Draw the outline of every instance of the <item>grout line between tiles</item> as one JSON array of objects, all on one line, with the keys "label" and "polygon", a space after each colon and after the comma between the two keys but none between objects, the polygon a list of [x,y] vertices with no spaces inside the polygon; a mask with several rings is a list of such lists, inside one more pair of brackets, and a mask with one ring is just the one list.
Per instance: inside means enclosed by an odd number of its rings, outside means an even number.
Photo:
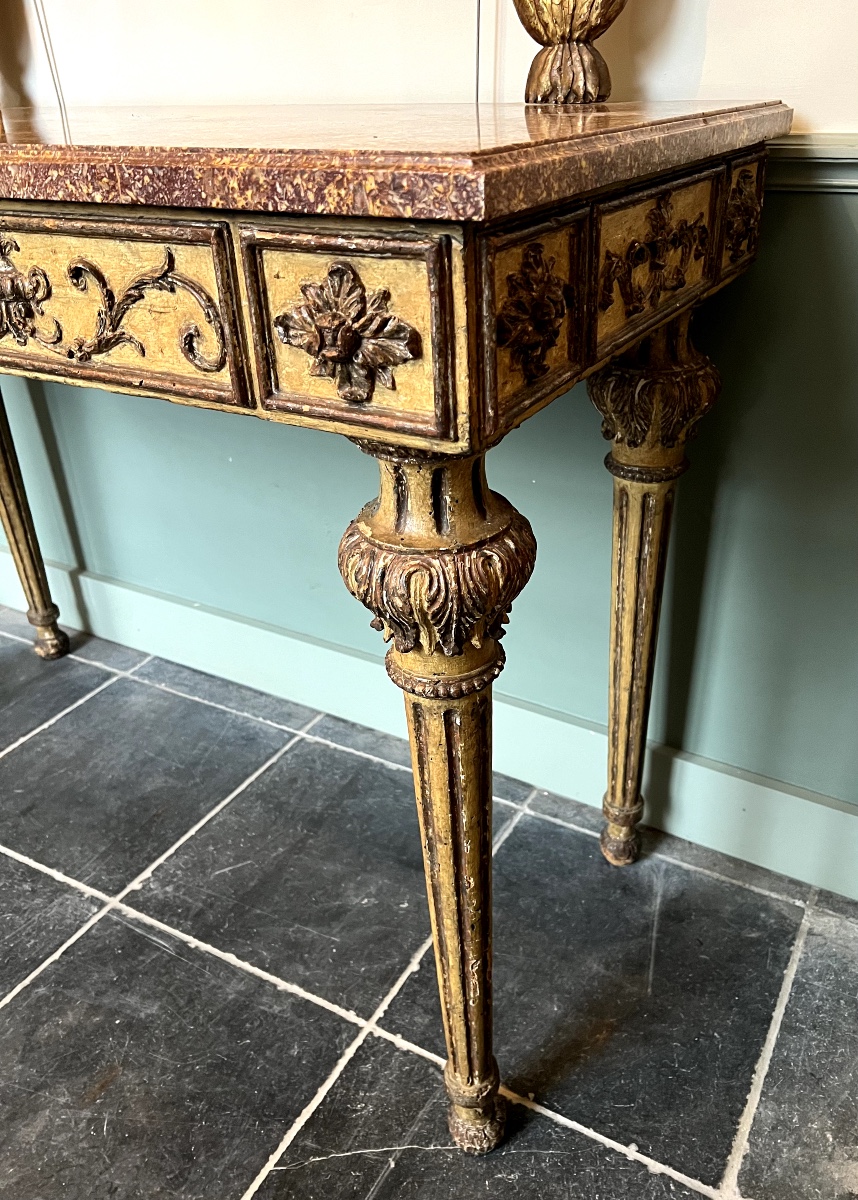
[{"label": "grout line between tiles", "polygon": [[[685,870],[706,876],[715,880],[733,885],[774,900],[790,904],[802,908],[806,907],[807,901],[755,885],[736,878],[657,851],[646,854],[646,858],[667,862]],[[528,809],[526,814],[538,820],[551,823],[597,840],[601,837],[599,832],[533,809]],[[501,803],[516,807],[514,802],[502,800]]]},{"label": "grout line between tiles", "polygon": [[40,733],[45,731],[98,694],[116,683],[116,677],[106,680],[101,684],[70,705],[8,745],[0,751],[0,760],[10,754]]},{"label": "grout line between tiles", "polygon": [[68,876],[52,867],[48,866],[6,846],[0,845],[0,854],[29,867],[51,878],[92,898],[96,898],[105,903],[109,903],[112,898],[109,894]]},{"label": "grout line between tiles", "polygon": [[[327,713],[318,713],[312,722],[300,729],[200,697],[188,692],[133,675],[155,657],[151,655],[126,671],[72,653],[70,658],[95,666],[121,677],[132,678],[142,685],[226,712],[232,715],[255,721],[338,751],[356,756],[394,770],[411,774],[411,767],[332,740],[304,732]],[[742,888],[763,896],[804,908],[806,901],[736,879],[728,875],[656,851],[647,856],[668,862],[683,869]],[[492,797],[495,803],[522,810],[527,809],[527,815],[548,823],[554,824],[590,838],[599,839],[600,833],[577,824],[527,807],[540,789],[534,788],[522,805],[501,797]],[[0,636],[30,644],[29,639],[0,630]]]},{"label": "grout line between tiles", "polygon": [[738,1126],[731,1151],[718,1194],[724,1200],[741,1200],[738,1182],[743,1160],[748,1151],[750,1135],[782,1024],[806,941],[815,900],[818,892],[815,888],[806,905],[804,915],[797,934],[764,1045],[758,1060],[744,1110]]},{"label": "grout line between tiles", "polygon": [[55,962],[91,928],[111,910],[112,902],[108,902],[104,907],[94,914],[59,947],[0,999],[0,1009],[4,1008]]},{"label": "grout line between tiles", "polygon": [[553,1111],[502,1086],[499,1091],[512,1102],[529,1109],[564,1127],[574,1131],[614,1152],[622,1155],[631,1161],[644,1165],[652,1174],[665,1176],[681,1184],[690,1190],[714,1200],[722,1200],[721,1192],[673,1168],[659,1162],[642,1153],[635,1148],[623,1144],[573,1120]]},{"label": "grout line between tiles", "polygon": [[[115,910],[130,891],[137,888],[161,865],[207,823],[281,758],[299,739],[296,735],[258,768],[169,848],[119,892],[107,900],[105,906],[91,917],[62,945],[0,999],[0,1010],[8,1004],[49,966],[55,962],[81,937],[108,913]],[[100,898],[107,895],[95,890],[56,871],[5,848],[0,848],[1,852],[51,876],[90,895],[95,894]],[[320,713],[315,715],[305,728],[309,728],[324,715]],[[114,677],[101,686],[98,691],[116,681]]]},{"label": "grout line between tiles", "polygon": [[[108,679],[67,707],[0,750],[0,759],[11,753],[40,733],[48,729],[70,713],[79,708],[102,691],[116,683],[119,676],[113,673],[113,677]],[[134,670],[151,660],[151,655],[135,666]],[[129,678],[132,672],[127,672]],[[27,639],[14,639],[25,641]]]},{"label": "grout line between tiles", "polygon": [[329,1093],[365,1040],[375,1029],[379,1021],[411,975],[417,970],[424,955],[432,943],[430,936],[415,953],[390,990],[378,1006],[370,1019],[346,1049],[327,1078],[289,1128],[278,1146],[240,1199],[251,1200],[276,1166],[291,1143]]},{"label": "grout line between tiles", "polygon": [[190,948],[200,951],[274,986],[279,990],[296,996],[328,1011],[353,1025],[364,1027],[368,1022],[356,1013],[307,990],[299,985],[279,977],[211,944],[204,942],[133,907],[117,900],[113,905],[131,920],[140,922],[182,942]]},{"label": "grout line between tiles", "polygon": [[[300,735],[296,734],[272,755],[244,780],[226,797],[217,804],[189,829],[173,844],[118,893],[114,899],[120,901],[133,890],[137,890],[154,872],[160,866],[235,799],[272,767],[300,740]],[[308,729],[324,715],[320,713],[314,716],[304,728]]]},{"label": "grout line between tiles", "polygon": [[[417,949],[387,996],[369,1020],[305,989],[259,968],[140,911],[114,897],[56,951],[0,1001],[1,1009],[109,912],[118,910],[131,920],[147,925],[264,982],[324,1009],[358,1027],[360,1032],[344,1053],[325,1082],[293,1124],[241,1200],[250,1200],[300,1130],[322,1102],[368,1035],[390,1042],[402,1052],[413,1054],[442,1069],[446,1061],[440,1056],[379,1025],[380,1020],[411,975],[421,968],[422,961],[432,944],[430,936]],[[507,1098],[628,1158],[641,1163],[654,1173],[663,1174],[714,1200],[728,1200],[719,1193],[671,1168],[510,1090],[501,1088]],[[0,846],[0,852],[86,894],[102,898],[104,894],[8,848]],[[522,807],[504,827],[493,845],[493,854],[500,848],[526,813]]]}]

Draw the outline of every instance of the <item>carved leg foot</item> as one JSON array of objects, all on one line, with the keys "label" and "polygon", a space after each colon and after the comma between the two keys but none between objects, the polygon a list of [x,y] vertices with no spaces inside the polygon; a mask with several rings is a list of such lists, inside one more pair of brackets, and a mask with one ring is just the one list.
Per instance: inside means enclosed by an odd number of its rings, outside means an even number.
[{"label": "carved leg foot", "polygon": [[644,802],[640,793],[662,592],[676,482],[687,467],[684,448],[701,418],[716,400],[721,382],[712,363],[694,349],[688,338],[689,315],[684,316],[590,378],[590,397],[604,418],[603,435],[614,443],[605,464],[614,477],[614,501],[611,641],[610,650],[608,788],[604,802],[606,825],[600,842],[606,859],[615,866],[630,865],[639,856],[640,840],[636,827],[643,813]]},{"label": "carved leg foot", "polygon": [[0,517],[28,604],[28,620],[36,629],[35,652],[44,659],[56,659],[68,653],[69,643],[67,635],[58,627],[59,611],[52,601],[44,565],[36,534],[4,405],[0,395]]},{"label": "carved leg foot", "polygon": [[70,650],[68,635],[58,627],[59,611],[56,605],[51,604],[47,610],[41,611],[28,610],[27,615],[28,622],[36,628],[36,641],[34,645],[34,651],[40,657],[47,660],[51,660],[64,657]]},{"label": "carved leg foot", "polygon": [[405,695],[441,1004],[448,1056],[444,1079],[450,1101],[449,1126],[455,1142],[468,1153],[487,1154],[503,1139],[504,1113],[492,1043],[491,951],[491,685],[505,662],[499,641],[512,601],[528,580],[535,561],[535,543],[529,524],[504,499],[488,491],[482,458],[448,459],[365,444],[364,448],[380,460],[381,494],[348,528],[340,547],[339,567],[349,590],[375,614],[373,625],[394,643],[386,656],[388,673]]}]

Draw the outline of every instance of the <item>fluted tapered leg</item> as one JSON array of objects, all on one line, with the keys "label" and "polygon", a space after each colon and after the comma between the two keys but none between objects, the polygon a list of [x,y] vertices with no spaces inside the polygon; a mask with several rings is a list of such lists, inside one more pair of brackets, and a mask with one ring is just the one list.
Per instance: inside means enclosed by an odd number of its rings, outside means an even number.
[{"label": "fluted tapered leg", "polygon": [[68,636],[58,627],[59,611],[51,597],[43,560],[26,495],[4,403],[0,394],[0,517],[28,604],[27,618],[36,630],[35,652],[44,659],[56,659],[69,652]]},{"label": "fluted tapered leg", "polygon": [[482,456],[456,460],[365,444],[365,448],[380,460],[381,494],[348,529],[340,546],[340,568],[349,590],[375,614],[374,625],[393,643],[387,655],[388,674],[404,690],[448,1062],[445,1071],[451,1133],[461,1149],[478,1154],[492,1150],[503,1138],[504,1117],[492,1044],[491,937],[491,685],[505,662],[499,640],[512,602],[530,576],[535,558],[535,544],[529,524],[504,499],[488,491]]},{"label": "fluted tapered leg", "polygon": [[590,378],[590,397],[604,418],[603,434],[614,443],[605,463],[614,478],[614,508],[609,700],[608,784],[604,804],[606,823],[602,836],[602,853],[615,866],[629,865],[638,857],[640,841],[636,826],[644,812],[641,787],[662,592],[676,482],[687,467],[685,447],[701,417],[715,401],[721,384],[714,366],[690,345],[687,314]]}]

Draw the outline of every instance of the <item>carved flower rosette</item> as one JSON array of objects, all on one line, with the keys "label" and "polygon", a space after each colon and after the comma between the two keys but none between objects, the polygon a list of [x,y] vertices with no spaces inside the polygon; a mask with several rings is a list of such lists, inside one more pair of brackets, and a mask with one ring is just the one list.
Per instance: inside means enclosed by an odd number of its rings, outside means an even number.
[{"label": "carved flower rosette", "polygon": [[274,327],[282,343],[304,350],[313,360],[309,368],[310,375],[334,380],[339,398],[354,404],[364,404],[371,400],[377,383],[391,391],[397,389],[393,368],[422,356],[421,337],[417,330],[389,310],[391,296],[387,288],[368,293],[354,265],[343,261],[333,263],[322,283],[307,281],[300,286],[305,302],[275,317]]},{"label": "carved flower rosette", "polygon": [[607,99],[611,90],[610,74],[604,59],[592,43],[608,29],[625,7],[627,0],[514,0],[518,14],[527,32],[544,47],[534,58],[527,81],[526,103],[556,104],[597,102]]}]

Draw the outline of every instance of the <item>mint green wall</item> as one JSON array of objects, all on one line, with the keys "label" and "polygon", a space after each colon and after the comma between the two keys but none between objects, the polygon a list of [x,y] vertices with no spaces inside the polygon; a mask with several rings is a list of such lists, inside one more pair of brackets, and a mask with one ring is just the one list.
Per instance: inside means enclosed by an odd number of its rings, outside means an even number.
[{"label": "mint green wall", "polygon": [[[730,766],[858,805],[858,194],[770,194],[761,260],[750,274],[708,305],[698,319],[697,341],[717,360],[726,381],[723,398],[692,449],[693,469],[681,484],[651,732],[654,739]],[[376,490],[376,465],[343,439],[240,417],[187,409],[153,400],[8,379],[3,384],[46,558],[381,657],[381,646],[365,612],[347,595],[336,571],[336,544],[347,522]],[[489,479],[532,520],[541,549],[534,579],[515,606],[501,693],[600,725],[606,720],[606,666],[611,490],[597,416],[580,387],[526,424],[489,456]]]}]

